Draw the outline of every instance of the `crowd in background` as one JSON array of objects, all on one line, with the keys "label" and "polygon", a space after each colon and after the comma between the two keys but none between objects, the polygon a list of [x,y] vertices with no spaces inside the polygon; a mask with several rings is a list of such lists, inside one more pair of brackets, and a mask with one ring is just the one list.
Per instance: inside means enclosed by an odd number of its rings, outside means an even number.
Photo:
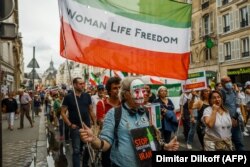
[{"label": "crowd in background", "polygon": [[[160,103],[161,113],[162,128],[160,129],[162,138],[166,143],[170,142],[173,135],[176,135],[179,123],[175,111],[176,108],[180,108],[183,133],[188,150],[192,150],[193,137],[196,132],[201,146],[201,150],[207,151],[224,150],[234,150],[241,151],[245,150],[243,143],[243,136],[249,136],[247,123],[250,115],[250,80],[243,84],[237,83],[233,83],[229,77],[222,77],[221,82],[217,83],[214,89],[208,86],[206,89],[198,90],[186,91],[181,94],[180,99],[179,106],[175,106],[168,96],[168,89],[164,86],[160,86],[155,95],[151,90],[150,85],[145,85],[143,95],[144,99],[143,105],[148,106],[152,103]],[[20,117],[20,129],[24,129],[24,114],[28,120],[31,128],[34,126],[30,114],[31,110],[36,117],[40,115],[43,107],[48,122],[52,124],[55,130],[59,130],[60,137],[59,140],[64,141],[67,146],[72,141],[73,153],[73,162],[74,166],[79,166],[80,162],[79,156],[83,154],[81,146],[85,144],[80,139],[79,129],[82,128],[81,121],[90,127],[94,127],[95,134],[99,135],[100,131],[102,130],[105,117],[111,108],[120,106],[123,103],[119,97],[120,86],[121,78],[112,77],[106,85],[101,85],[91,86],[86,88],[85,82],[80,78],[73,82],[74,86],[74,90],[69,90],[64,86],[55,90],[43,90],[35,92],[19,89],[18,92],[9,92],[2,101],[2,112],[7,113],[8,127],[9,130],[14,130],[14,120]],[[107,152],[102,154],[102,166],[110,166],[110,148]],[[78,117],[77,106],[73,103],[77,99],[82,121]],[[86,161],[89,161],[87,156]]]}]

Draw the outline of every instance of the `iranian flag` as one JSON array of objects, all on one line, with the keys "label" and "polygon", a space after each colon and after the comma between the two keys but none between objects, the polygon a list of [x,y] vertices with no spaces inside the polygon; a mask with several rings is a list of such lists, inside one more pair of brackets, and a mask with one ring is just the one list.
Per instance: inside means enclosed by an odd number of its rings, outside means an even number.
[{"label": "iranian flag", "polygon": [[99,84],[99,78],[98,78],[94,75],[95,74],[91,72],[89,76],[89,81],[91,85],[96,86]]},{"label": "iranian flag", "polygon": [[123,79],[127,76],[127,73],[126,72],[118,71],[113,71],[114,75],[115,76],[120,78]]},{"label": "iranian flag", "polygon": [[102,82],[105,86],[108,80],[111,76],[110,77],[111,73],[111,70],[106,69],[103,74],[102,78]]},{"label": "iranian flag", "polygon": [[133,73],[170,78],[186,80],[189,66],[190,44],[191,10],[191,4],[187,4],[168,0],[128,0],[124,1],[118,0],[59,0],[60,13],[61,19],[61,30],[60,53],[63,57],[79,62],[108,69]]}]

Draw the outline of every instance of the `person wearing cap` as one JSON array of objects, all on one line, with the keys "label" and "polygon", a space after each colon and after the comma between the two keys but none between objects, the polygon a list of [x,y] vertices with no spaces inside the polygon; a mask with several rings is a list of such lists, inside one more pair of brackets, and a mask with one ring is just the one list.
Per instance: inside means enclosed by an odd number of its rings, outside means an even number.
[{"label": "person wearing cap", "polygon": [[30,115],[30,111],[32,100],[29,94],[25,92],[24,93],[24,89],[19,89],[20,101],[21,106],[20,109],[20,114],[21,112],[20,119],[20,127],[17,129],[23,129],[24,127],[24,114],[29,121],[32,129],[33,126],[33,123],[31,118]]},{"label": "person wearing cap", "polygon": [[96,106],[99,100],[102,100],[104,96],[104,86],[100,84],[101,85],[97,85],[97,93],[96,94],[91,96],[92,103],[93,109],[94,114],[96,115],[96,109],[97,107]]}]

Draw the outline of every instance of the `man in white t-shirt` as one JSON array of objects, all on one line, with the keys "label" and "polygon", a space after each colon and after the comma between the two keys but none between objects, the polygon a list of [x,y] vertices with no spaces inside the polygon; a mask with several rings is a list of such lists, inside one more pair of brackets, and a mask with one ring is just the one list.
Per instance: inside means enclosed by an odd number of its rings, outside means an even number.
[{"label": "man in white t-shirt", "polygon": [[104,86],[102,85],[98,85],[97,88],[97,94],[91,96],[92,103],[93,109],[94,114],[96,115],[96,105],[98,102],[98,101],[102,100],[102,99],[104,95]]}]

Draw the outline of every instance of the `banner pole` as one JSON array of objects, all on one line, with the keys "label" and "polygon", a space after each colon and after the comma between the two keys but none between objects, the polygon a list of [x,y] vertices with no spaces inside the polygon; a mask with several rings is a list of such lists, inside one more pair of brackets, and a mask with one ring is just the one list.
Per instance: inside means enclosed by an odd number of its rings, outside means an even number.
[{"label": "banner pole", "polygon": [[[81,114],[79,108],[78,102],[76,98],[75,90],[73,85],[73,81],[72,80],[70,71],[69,66],[68,59],[65,61],[67,62],[67,66],[69,74],[70,83],[71,83],[74,95],[74,97],[76,104],[78,115],[81,123],[81,127],[83,127],[83,125],[86,125],[82,120]],[[94,161],[92,153],[90,149],[90,146],[88,142],[86,143],[87,145],[88,151],[90,156],[91,164],[94,164]],[[64,31],[62,20],[60,17],[61,25],[62,36],[63,38],[64,46],[66,46],[66,42],[64,34],[65,34]],[[59,16],[61,16],[61,9],[60,5],[59,0],[58,0],[59,12]],[[66,48],[64,51],[64,58],[66,54]]]}]

